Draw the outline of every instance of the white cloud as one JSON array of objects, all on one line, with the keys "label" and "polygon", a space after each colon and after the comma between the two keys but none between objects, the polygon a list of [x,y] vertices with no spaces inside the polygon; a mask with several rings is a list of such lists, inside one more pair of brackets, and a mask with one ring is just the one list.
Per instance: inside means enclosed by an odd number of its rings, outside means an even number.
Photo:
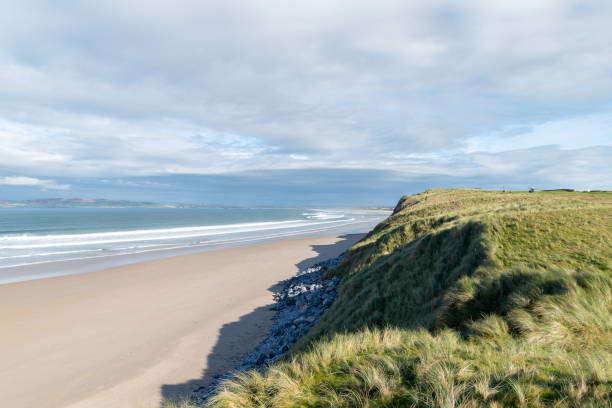
[{"label": "white cloud", "polygon": [[499,152],[511,150],[531,148],[539,146],[555,146],[565,149],[579,149],[591,146],[603,146],[612,144],[612,113],[587,115],[535,124],[528,126],[508,126],[500,131],[496,131],[483,135],[472,137],[466,140],[463,151],[468,152],[484,151],[489,152]]},{"label": "white cloud", "polygon": [[0,185],[16,186],[39,187],[44,190],[66,190],[70,189],[70,185],[64,184],[58,184],[53,180],[47,180],[30,177],[22,176],[8,176],[6,177],[0,177]]},{"label": "white cloud", "polygon": [[[354,168],[393,170],[405,175],[458,174],[469,176],[526,172],[520,151],[540,152],[542,168],[558,169],[557,149],[580,151],[595,146],[610,145],[612,80],[611,3],[575,1],[398,1],[366,2],[317,0],[305,2],[236,1],[232,3],[115,1],[66,6],[40,1],[24,1],[8,7],[0,17],[0,171],[49,177],[72,176],[122,177],[181,173],[218,174],[267,169]],[[584,178],[595,165],[586,160],[571,167],[574,176]]]}]

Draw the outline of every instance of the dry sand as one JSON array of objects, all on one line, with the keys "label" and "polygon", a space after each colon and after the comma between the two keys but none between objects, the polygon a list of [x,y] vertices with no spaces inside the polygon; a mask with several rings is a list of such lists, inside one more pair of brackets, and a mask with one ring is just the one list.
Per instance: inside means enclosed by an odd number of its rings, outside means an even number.
[{"label": "dry sand", "polygon": [[361,235],[295,239],[182,256],[128,265],[91,273],[0,285],[0,407],[16,408],[79,407],[147,408],[158,406],[162,396],[175,397],[209,382],[214,374],[231,368],[264,337],[271,324],[272,285],[295,274],[298,269],[339,254],[359,239]]}]

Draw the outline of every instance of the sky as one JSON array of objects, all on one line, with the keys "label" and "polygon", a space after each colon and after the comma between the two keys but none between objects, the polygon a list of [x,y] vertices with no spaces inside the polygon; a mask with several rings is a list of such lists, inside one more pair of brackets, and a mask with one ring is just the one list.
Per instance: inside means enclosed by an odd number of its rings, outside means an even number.
[{"label": "sky", "polygon": [[492,189],[563,188],[612,190],[612,2],[606,0],[418,1],[240,1],[55,1],[7,0],[0,14],[0,199],[21,200],[48,197],[87,197],[172,202],[250,205],[393,205],[400,196],[435,187],[475,187]]}]

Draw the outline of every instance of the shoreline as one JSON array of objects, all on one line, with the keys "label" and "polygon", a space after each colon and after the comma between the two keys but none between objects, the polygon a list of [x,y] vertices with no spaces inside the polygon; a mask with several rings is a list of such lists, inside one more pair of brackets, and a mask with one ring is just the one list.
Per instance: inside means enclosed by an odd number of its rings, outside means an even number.
[{"label": "shoreline", "polygon": [[207,386],[215,374],[230,371],[269,333],[275,312],[272,308],[274,287],[309,266],[337,256],[354,244],[363,234],[288,239],[260,244],[165,258],[106,269],[102,271],[0,285],[0,328],[4,334],[0,340],[0,391],[4,404],[13,408],[35,406],[42,407],[155,407],[161,399],[189,395],[195,387]]},{"label": "shoreline", "polygon": [[266,243],[295,239],[345,234],[351,234],[367,232],[373,228],[380,220],[374,223],[370,221],[340,226],[332,228],[310,231],[249,238],[241,240],[231,240],[223,242],[165,248],[159,248],[126,254],[102,255],[66,260],[49,261],[6,267],[0,267],[0,286],[8,284],[55,277],[75,275],[99,271],[106,269],[178,256],[208,252],[231,248],[250,246]]}]

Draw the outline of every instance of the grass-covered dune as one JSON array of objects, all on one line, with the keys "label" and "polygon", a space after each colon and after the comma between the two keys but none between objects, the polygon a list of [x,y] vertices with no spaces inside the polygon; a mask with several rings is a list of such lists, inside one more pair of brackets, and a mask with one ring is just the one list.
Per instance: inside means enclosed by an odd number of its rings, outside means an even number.
[{"label": "grass-covered dune", "polygon": [[262,373],[248,372],[225,384],[209,404],[215,407],[508,407],[513,406],[556,407],[612,407],[612,193],[547,192],[535,193],[435,189],[401,199],[394,213],[349,251],[335,272],[343,277],[337,301],[287,358]]}]

